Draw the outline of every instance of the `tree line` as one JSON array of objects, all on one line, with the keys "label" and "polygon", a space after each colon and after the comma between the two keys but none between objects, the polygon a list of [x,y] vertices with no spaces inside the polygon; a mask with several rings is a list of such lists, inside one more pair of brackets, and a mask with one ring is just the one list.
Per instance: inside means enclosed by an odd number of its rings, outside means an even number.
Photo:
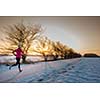
[{"label": "tree line", "polygon": [[30,25],[26,25],[22,23],[18,24],[16,24],[5,27],[3,31],[5,34],[5,38],[1,38],[2,42],[3,40],[4,42],[5,43],[1,44],[1,48],[0,49],[4,50],[3,51],[3,52],[7,52],[10,53],[20,45],[23,51],[24,51],[24,55],[22,56],[23,62],[24,63],[26,62],[26,58],[28,54],[30,51],[35,52],[43,56],[45,61],[49,60],[47,59],[49,58],[53,60],[62,59],[68,59],[72,58],[81,57],[81,54],[80,54],[76,52],[71,48],[70,48],[66,45],[63,44],[59,41],[53,41],[49,39],[43,35],[44,29],[40,26],[42,25],[35,25],[37,24]]}]

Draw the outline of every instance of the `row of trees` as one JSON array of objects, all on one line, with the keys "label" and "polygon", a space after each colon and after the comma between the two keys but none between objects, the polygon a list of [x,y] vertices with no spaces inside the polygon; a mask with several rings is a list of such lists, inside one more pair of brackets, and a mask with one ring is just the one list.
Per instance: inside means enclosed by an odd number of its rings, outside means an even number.
[{"label": "row of trees", "polygon": [[54,60],[56,60],[60,58],[61,59],[65,59],[72,58],[81,57],[81,55],[77,53],[71,48],[70,48],[67,46],[63,44],[58,41],[54,42],[55,41],[52,41],[46,37],[41,37],[36,41],[35,42],[36,45],[33,47],[33,51],[36,52],[40,53],[42,56],[43,54],[43,56],[45,60],[45,61],[49,58],[47,57],[51,58],[50,57]]},{"label": "row of trees", "polygon": [[1,40],[5,42],[6,40],[6,43],[2,45],[1,49],[5,52],[11,52],[15,49],[16,49],[17,46],[20,45],[24,52],[24,54],[22,58],[23,58],[23,62],[25,62],[27,56],[31,49],[34,52],[36,52],[40,54],[44,57],[45,61],[47,61],[48,57],[52,57],[54,61],[55,60],[56,60],[60,58],[66,59],[69,58],[81,57],[82,56],[74,51],[74,50],[63,44],[58,41],[56,42],[52,41],[46,37],[42,35],[43,31],[44,31],[42,27],[40,26],[42,25],[36,25],[36,24],[28,26],[22,23],[21,24],[17,24],[4,28],[4,32],[6,33],[6,37],[3,39]]}]

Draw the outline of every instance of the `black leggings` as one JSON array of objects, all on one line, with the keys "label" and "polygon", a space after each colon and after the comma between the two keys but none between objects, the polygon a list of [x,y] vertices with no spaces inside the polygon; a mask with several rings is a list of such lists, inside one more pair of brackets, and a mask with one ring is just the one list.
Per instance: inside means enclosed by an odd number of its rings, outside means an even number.
[{"label": "black leggings", "polygon": [[20,58],[16,58],[16,63],[11,66],[12,67],[18,65],[19,71],[20,69]]}]

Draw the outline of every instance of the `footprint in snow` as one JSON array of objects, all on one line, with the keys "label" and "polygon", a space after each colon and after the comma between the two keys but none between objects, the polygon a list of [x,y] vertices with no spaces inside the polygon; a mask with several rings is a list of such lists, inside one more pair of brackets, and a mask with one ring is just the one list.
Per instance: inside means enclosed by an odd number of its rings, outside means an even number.
[{"label": "footprint in snow", "polygon": [[44,80],[42,79],[37,80],[40,82]]},{"label": "footprint in snow", "polygon": [[72,70],[72,68],[68,68],[68,70]]},{"label": "footprint in snow", "polygon": [[66,70],[62,71],[61,70],[60,74],[65,73],[68,71]]},{"label": "footprint in snow", "polygon": [[72,70],[75,66],[70,66],[72,67],[68,68],[68,70]]},{"label": "footprint in snow", "polygon": [[75,66],[72,66],[73,69]]}]

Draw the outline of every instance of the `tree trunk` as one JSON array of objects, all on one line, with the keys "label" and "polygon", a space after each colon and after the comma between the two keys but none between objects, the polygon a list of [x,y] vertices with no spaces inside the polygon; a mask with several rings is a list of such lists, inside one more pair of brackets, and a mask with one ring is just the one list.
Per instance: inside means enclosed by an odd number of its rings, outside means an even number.
[{"label": "tree trunk", "polygon": [[44,59],[46,62],[47,60],[47,56],[45,54]]},{"label": "tree trunk", "polygon": [[57,60],[58,59],[58,55],[57,54],[54,56],[54,60]]},{"label": "tree trunk", "polygon": [[22,57],[22,63],[26,63],[26,55],[25,53]]},{"label": "tree trunk", "polygon": [[44,54],[43,53],[44,60],[47,61],[47,56]]}]

